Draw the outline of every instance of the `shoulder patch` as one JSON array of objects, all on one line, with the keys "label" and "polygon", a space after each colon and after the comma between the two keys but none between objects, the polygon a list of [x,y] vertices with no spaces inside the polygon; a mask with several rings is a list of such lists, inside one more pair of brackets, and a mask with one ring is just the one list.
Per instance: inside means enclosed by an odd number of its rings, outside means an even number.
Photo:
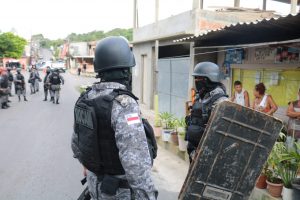
[{"label": "shoulder patch", "polygon": [[125,115],[125,118],[128,125],[139,124],[141,123],[141,120],[138,114],[139,113],[133,113]]}]

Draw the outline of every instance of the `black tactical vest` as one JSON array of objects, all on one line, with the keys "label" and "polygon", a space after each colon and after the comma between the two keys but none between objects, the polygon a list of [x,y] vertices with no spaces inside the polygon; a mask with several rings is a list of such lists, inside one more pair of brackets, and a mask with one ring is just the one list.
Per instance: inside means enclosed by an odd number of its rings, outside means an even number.
[{"label": "black tactical vest", "polygon": [[223,97],[227,97],[228,96],[224,93],[217,93],[210,97],[201,101],[200,102],[198,98],[192,107],[191,115],[187,117],[187,131],[186,138],[193,146],[197,147],[204,132],[210,116],[212,111],[213,105],[216,101]]},{"label": "black tactical vest", "polygon": [[[116,89],[108,95],[99,96],[94,99],[88,99],[87,94],[89,90],[79,98],[75,105],[74,114],[75,118],[74,123],[74,132],[72,140],[72,149],[75,157],[89,170],[99,175],[109,174],[110,175],[123,175],[125,172],[120,162],[118,149],[116,145],[115,137],[115,133],[111,125],[111,113],[114,99],[118,96],[124,94],[130,96],[136,100],[138,99],[129,91],[118,89]],[[147,139],[149,150],[153,160],[157,154],[157,146],[153,130],[147,120],[142,119]]]},{"label": "black tactical vest", "polygon": [[111,94],[99,96],[94,99],[88,99],[86,91],[78,100],[75,105],[74,114],[75,117],[74,122],[74,135],[72,149],[73,147],[74,156],[89,170],[99,175],[109,174],[112,175],[123,175],[125,172],[121,164],[118,154],[119,153],[116,144],[114,131],[111,126],[111,112],[115,96]]},{"label": "black tactical vest", "polygon": [[54,85],[58,85],[61,84],[61,78],[60,80],[59,74],[52,74],[50,78],[50,83]]},{"label": "black tactical vest", "polygon": [[17,74],[16,77],[17,80],[21,80],[22,82],[23,83],[19,82],[14,83],[17,85],[23,85],[24,83],[24,76],[21,74]]},{"label": "black tactical vest", "polygon": [[0,85],[1,88],[7,88],[8,86],[8,75],[3,75],[2,78]]}]

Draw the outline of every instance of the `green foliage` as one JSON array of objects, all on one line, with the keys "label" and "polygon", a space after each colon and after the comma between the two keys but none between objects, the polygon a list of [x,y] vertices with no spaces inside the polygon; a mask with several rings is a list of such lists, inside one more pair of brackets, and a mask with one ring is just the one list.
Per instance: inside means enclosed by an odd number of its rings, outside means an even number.
[{"label": "green foliage", "polygon": [[94,31],[86,33],[80,34],[72,33],[67,36],[67,39],[71,42],[85,42],[96,41],[104,38],[110,36],[123,36],[129,40],[130,42],[132,39],[132,29],[123,29],[117,28],[108,32],[98,31]]},{"label": "green foliage", "polygon": [[170,129],[174,128],[174,117],[171,113],[165,112],[161,112],[159,116],[160,116],[160,120],[161,120],[163,128],[166,129]]},{"label": "green foliage", "polygon": [[41,34],[36,34],[38,35],[33,35],[31,38],[32,41],[38,41],[40,45],[43,49],[44,48],[50,49],[48,48],[53,47],[55,51],[60,45],[64,44],[64,40],[62,39],[51,40],[46,38]]},{"label": "green foliage", "polygon": [[285,146],[283,142],[276,142],[274,145],[272,150],[268,158],[267,163],[271,170],[269,174],[267,174],[267,180],[273,183],[278,183],[279,181],[279,172],[278,168],[280,163],[282,159],[282,155],[287,152]]},{"label": "green foliage", "polygon": [[16,35],[12,34],[14,33],[6,32],[8,33],[4,33],[0,34],[0,57],[4,57],[19,58],[21,57],[24,51],[25,46],[27,43],[25,39]]},{"label": "green foliage", "polygon": [[290,151],[290,153],[283,142],[276,142],[274,146],[268,159],[268,164],[271,168],[272,173],[268,176],[268,180],[274,183],[274,182],[278,181],[278,177],[280,177],[285,187],[289,188],[293,187],[291,185],[292,180],[296,178],[298,169],[299,168],[300,158],[299,154],[297,150],[298,146],[297,147],[297,143],[295,143],[297,148],[294,151]]}]

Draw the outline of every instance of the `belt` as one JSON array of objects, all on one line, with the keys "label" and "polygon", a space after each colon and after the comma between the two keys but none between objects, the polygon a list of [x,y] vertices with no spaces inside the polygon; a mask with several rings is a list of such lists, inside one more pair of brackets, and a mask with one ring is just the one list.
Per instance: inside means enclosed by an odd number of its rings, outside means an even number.
[{"label": "belt", "polygon": [[[119,188],[128,189],[130,189],[131,188],[127,180],[122,179],[118,178],[119,180]],[[104,175],[99,175],[101,176],[97,176],[99,182],[102,182],[103,178],[104,180]]]}]

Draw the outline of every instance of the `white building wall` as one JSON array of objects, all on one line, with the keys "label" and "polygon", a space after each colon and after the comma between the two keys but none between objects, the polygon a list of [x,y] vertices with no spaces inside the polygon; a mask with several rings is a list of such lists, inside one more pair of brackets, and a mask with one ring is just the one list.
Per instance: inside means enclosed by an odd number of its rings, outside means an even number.
[{"label": "white building wall", "polygon": [[[150,42],[146,43],[138,44],[134,45],[133,50],[134,56],[135,54],[136,65],[133,69],[133,93],[140,99],[140,103],[145,104],[147,109],[151,109],[153,105],[154,91],[154,72],[155,74],[154,69],[155,63],[153,58],[155,55],[153,51],[154,46],[154,42]],[[143,65],[144,62],[144,67]]]}]

